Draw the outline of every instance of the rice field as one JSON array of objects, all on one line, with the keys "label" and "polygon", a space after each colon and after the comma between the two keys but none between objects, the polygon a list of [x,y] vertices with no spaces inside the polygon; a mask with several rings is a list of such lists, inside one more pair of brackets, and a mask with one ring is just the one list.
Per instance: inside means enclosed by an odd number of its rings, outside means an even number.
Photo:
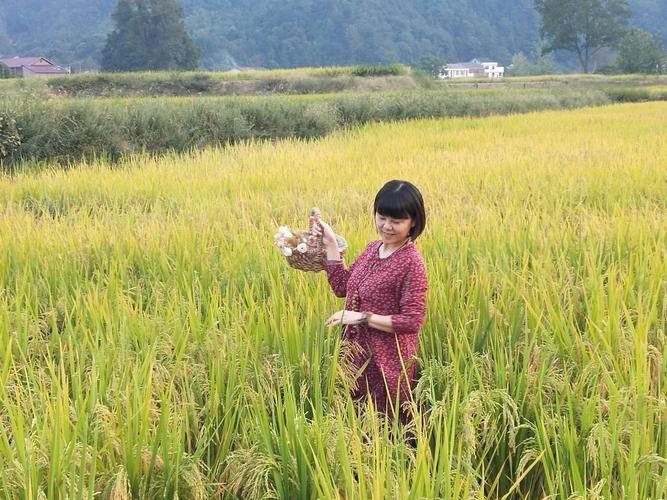
[{"label": "rice field", "polygon": [[[210,148],[188,155],[138,156],[119,166],[90,162],[74,167],[0,177],[0,498],[252,498],[520,498],[664,498],[667,490],[667,178],[667,102],[657,102],[480,118],[453,118],[366,125],[316,139],[242,143],[222,149]],[[370,210],[376,189],[391,178],[406,178],[421,188],[427,205],[427,229],[418,242],[429,276],[428,313],[420,338],[421,373],[411,406],[416,418],[409,428],[389,424],[370,407],[357,408],[347,394],[352,377],[339,330],[326,330],[324,320],[342,304],[330,291],[324,275],[291,270],[271,244],[276,225],[304,226],[312,205],[348,240],[348,263],[374,236]]]}]

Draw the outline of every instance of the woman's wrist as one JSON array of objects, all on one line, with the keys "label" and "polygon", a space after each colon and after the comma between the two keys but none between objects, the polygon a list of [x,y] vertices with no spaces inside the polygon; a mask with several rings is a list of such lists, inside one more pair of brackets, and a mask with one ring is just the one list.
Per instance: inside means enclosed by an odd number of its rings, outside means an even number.
[{"label": "woman's wrist", "polygon": [[328,245],[325,247],[327,260],[340,260],[340,252],[337,246],[328,246]]},{"label": "woman's wrist", "polygon": [[365,311],[360,313],[360,318],[359,316],[358,324],[364,326],[369,326],[369,322],[371,319],[373,315],[370,311]]},{"label": "woman's wrist", "polygon": [[391,315],[383,315],[372,313],[368,320],[367,327],[388,333],[394,333],[395,331],[393,327],[391,319]]}]

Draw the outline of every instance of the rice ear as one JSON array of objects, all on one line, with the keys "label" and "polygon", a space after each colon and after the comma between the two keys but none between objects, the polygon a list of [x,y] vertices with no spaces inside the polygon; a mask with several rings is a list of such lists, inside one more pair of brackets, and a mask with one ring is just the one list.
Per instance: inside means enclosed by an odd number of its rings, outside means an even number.
[{"label": "rice ear", "polygon": [[129,482],[125,468],[121,465],[118,470],[117,474],[116,474],[114,483],[110,493],[109,500],[132,500],[132,495],[131,490]]}]

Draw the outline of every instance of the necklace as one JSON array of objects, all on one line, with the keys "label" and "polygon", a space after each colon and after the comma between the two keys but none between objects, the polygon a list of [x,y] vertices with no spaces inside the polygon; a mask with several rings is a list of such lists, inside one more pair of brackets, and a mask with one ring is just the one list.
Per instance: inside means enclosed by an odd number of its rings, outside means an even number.
[{"label": "necklace", "polygon": [[401,245],[390,253],[385,257],[381,256],[383,246],[384,248],[384,243],[382,243],[378,250],[379,250],[378,255],[379,255],[381,259],[385,259],[389,257],[402,248],[409,242],[412,240],[408,237]]}]

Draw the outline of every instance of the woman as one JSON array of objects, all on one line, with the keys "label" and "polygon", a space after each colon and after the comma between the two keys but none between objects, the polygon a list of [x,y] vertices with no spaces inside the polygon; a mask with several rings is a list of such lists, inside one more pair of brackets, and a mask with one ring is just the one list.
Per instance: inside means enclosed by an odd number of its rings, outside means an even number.
[{"label": "woman", "polygon": [[409,397],[415,371],[415,357],[418,345],[418,333],[424,319],[427,282],[423,260],[414,242],[424,229],[426,220],[423,199],[418,189],[408,181],[392,180],[384,185],[376,195],[373,208],[375,227],[381,239],[370,242],[349,268],[345,267],[339,253],[334,231],[329,225],[318,219],[314,225],[316,234],[321,235],[327,252],[325,267],[329,282],[336,296],[346,297],[345,309],[334,313],[326,322],[326,326],[345,325],[343,337],[360,345],[362,354],[356,357],[355,364],[362,372],[352,396],[357,400],[369,393],[377,408],[391,417],[398,411],[399,419],[405,423],[409,417],[402,405]]}]

